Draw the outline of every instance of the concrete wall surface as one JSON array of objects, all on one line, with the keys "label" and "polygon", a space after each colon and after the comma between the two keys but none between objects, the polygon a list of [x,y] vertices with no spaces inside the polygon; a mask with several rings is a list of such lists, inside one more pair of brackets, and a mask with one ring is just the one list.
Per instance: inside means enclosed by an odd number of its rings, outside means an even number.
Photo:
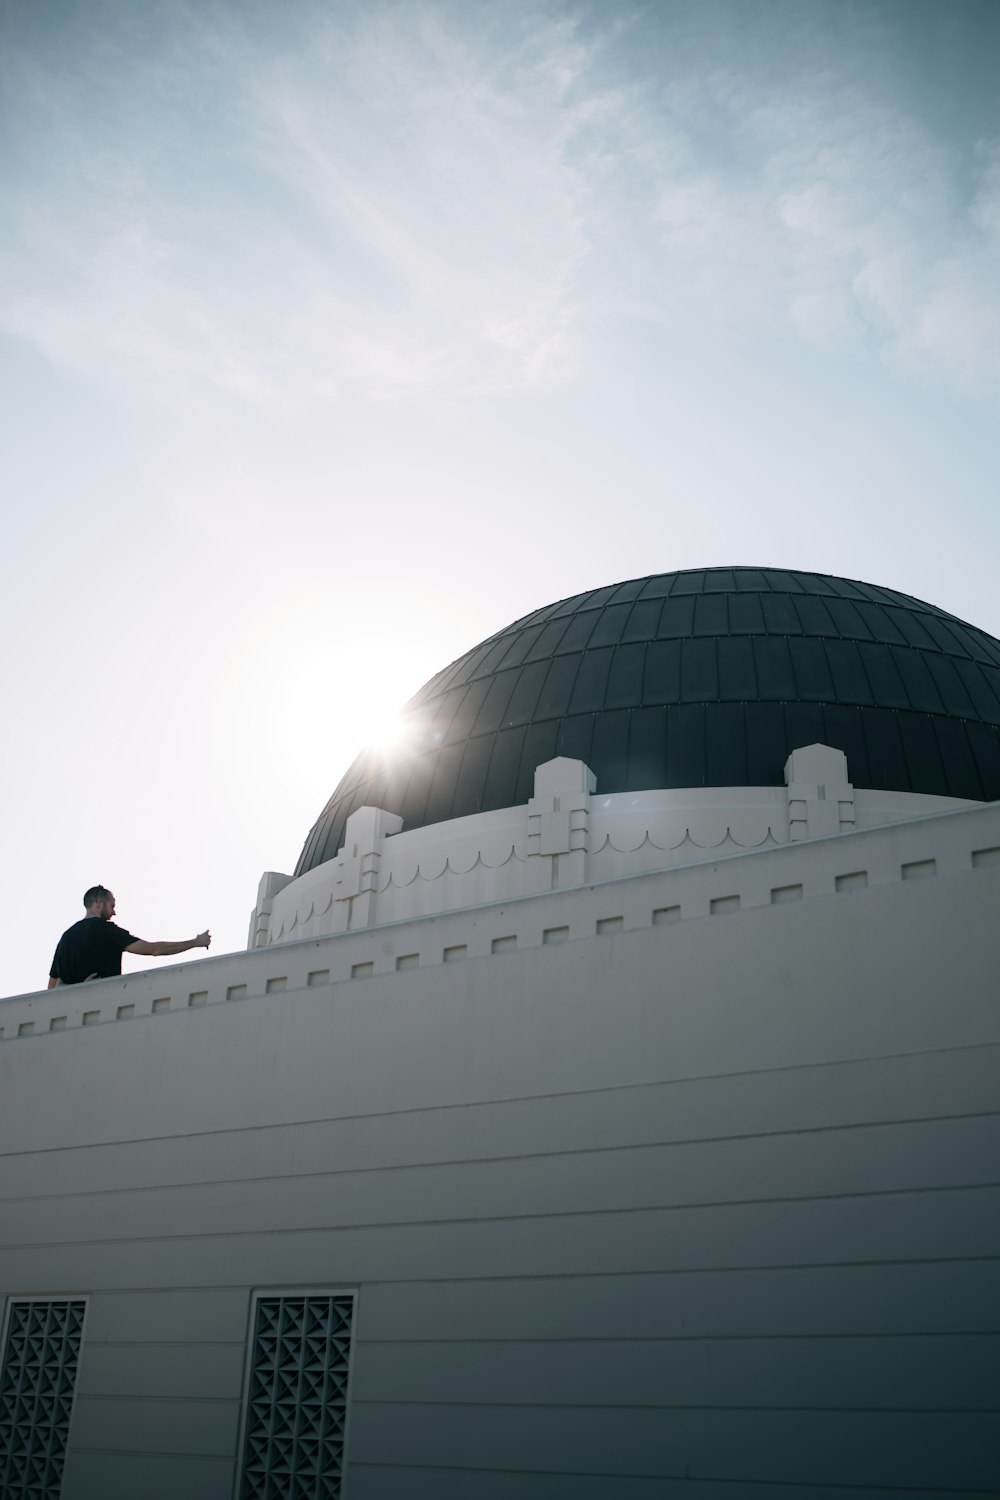
[{"label": "concrete wall surface", "polygon": [[252,1293],[301,1287],[356,1291],[346,1500],[613,1500],[667,1496],[722,1500],[996,1494],[1000,1485],[1000,1017],[997,1004],[1000,808],[992,806],[356,933],[351,932],[0,1003],[0,1288],[5,1296],[85,1295],[88,1304],[62,1500],[226,1500],[232,1496]]},{"label": "concrete wall surface", "polygon": [[848,780],[847,758],[841,751],[817,743],[792,752],[785,766],[786,787],[703,787],[598,795],[593,771],[582,761],[559,757],[535,768],[535,795],[525,804],[404,831],[400,817],[380,808],[362,807],[349,817],[339,855],[295,878],[273,871],[263,874],[251,919],[248,947],[256,948],[488,904],[495,904],[546,891],[614,882],[636,874],[723,859],[738,853],[985,806],[952,798],[855,788]]}]

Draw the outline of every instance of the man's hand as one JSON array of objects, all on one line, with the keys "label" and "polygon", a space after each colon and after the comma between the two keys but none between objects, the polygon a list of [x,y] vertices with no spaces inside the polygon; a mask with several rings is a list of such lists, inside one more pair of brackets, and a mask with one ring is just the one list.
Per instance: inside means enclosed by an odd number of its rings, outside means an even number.
[{"label": "man's hand", "polygon": [[195,946],[203,946],[206,950],[210,947],[211,941],[211,934],[209,930],[207,930],[197,935],[195,942]]}]

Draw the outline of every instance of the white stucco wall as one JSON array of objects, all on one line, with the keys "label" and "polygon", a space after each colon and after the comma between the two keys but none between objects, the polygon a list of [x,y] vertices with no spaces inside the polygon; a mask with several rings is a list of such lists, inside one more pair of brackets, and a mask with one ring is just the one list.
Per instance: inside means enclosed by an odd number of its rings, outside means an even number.
[{"label": "white stucco wall", "polygon": [[793,751],[785,767],[786,787],[691,788],[603,794],[585,763],[560,757],[536,768],[534,794],[527,804],[404,831],[401,818],[380,808],[360,808],[347,821],[344,844],[336,857],[296,878],[274,872],[264,873],[250,922],[249,948],[396,922],[557,889],[571,889],[740,853],[982,805],[945,797],[857,789],[849,782],[846,755],[832,747],[816,744]]},{"label": "white stucco wall", "polygon": [[90,1302],[63,1500],[230,1496],[250,1292],[270,1286],[329,1285],[359,1289],[347,1500],[661,1496],[745,1500],[749,1485],[791,1496],[988,1492],[994,1484],[998,1291],[1000,1027],[996,997],[1000,806],[957,812],[230,956],[0,1003],[1,1287],[5,1294],[85,1292]]}]

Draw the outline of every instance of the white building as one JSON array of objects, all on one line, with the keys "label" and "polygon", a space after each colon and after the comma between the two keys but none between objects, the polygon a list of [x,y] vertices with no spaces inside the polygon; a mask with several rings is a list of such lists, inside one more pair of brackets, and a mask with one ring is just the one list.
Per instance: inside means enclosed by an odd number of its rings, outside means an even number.
[{"label": "white building", "polygon": [[0,1494],[7,1500],[230,1500],[230,1496],[432,1500],[741,1500],[996,1494],[1000,1289],[998,931],[1000,855],[1000,643],[918,600],[843,579],[740,568],[638,579],[536,612],[445,669],[410,705],[410,740],[389,763],[361,756],[312,830],[295,874],[262,877],[247,952],[0,1002],[0,1292],[5,1298],[0,1389]]}]

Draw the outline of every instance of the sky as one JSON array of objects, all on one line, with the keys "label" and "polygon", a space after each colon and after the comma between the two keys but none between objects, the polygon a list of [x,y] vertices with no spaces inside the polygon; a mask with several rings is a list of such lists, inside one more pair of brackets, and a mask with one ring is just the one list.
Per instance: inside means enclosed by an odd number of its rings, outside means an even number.
[{"label": "sky", "polygon": [[4,570],[0,995],[44,987],[55,942],[96,881],[116,891],[119,922],[146,940],[185,938],[210,925],[216,952],[242,949],[261,872],[292,870],[310,827],[353,757],[428,677],[496,629],[555,598],[650,572],[728,564],[801,568],[866,579],[924,598],[1000,636],[1000,7],[992,0],[565,0],[196,0],[0,0],[0,537]]}]

